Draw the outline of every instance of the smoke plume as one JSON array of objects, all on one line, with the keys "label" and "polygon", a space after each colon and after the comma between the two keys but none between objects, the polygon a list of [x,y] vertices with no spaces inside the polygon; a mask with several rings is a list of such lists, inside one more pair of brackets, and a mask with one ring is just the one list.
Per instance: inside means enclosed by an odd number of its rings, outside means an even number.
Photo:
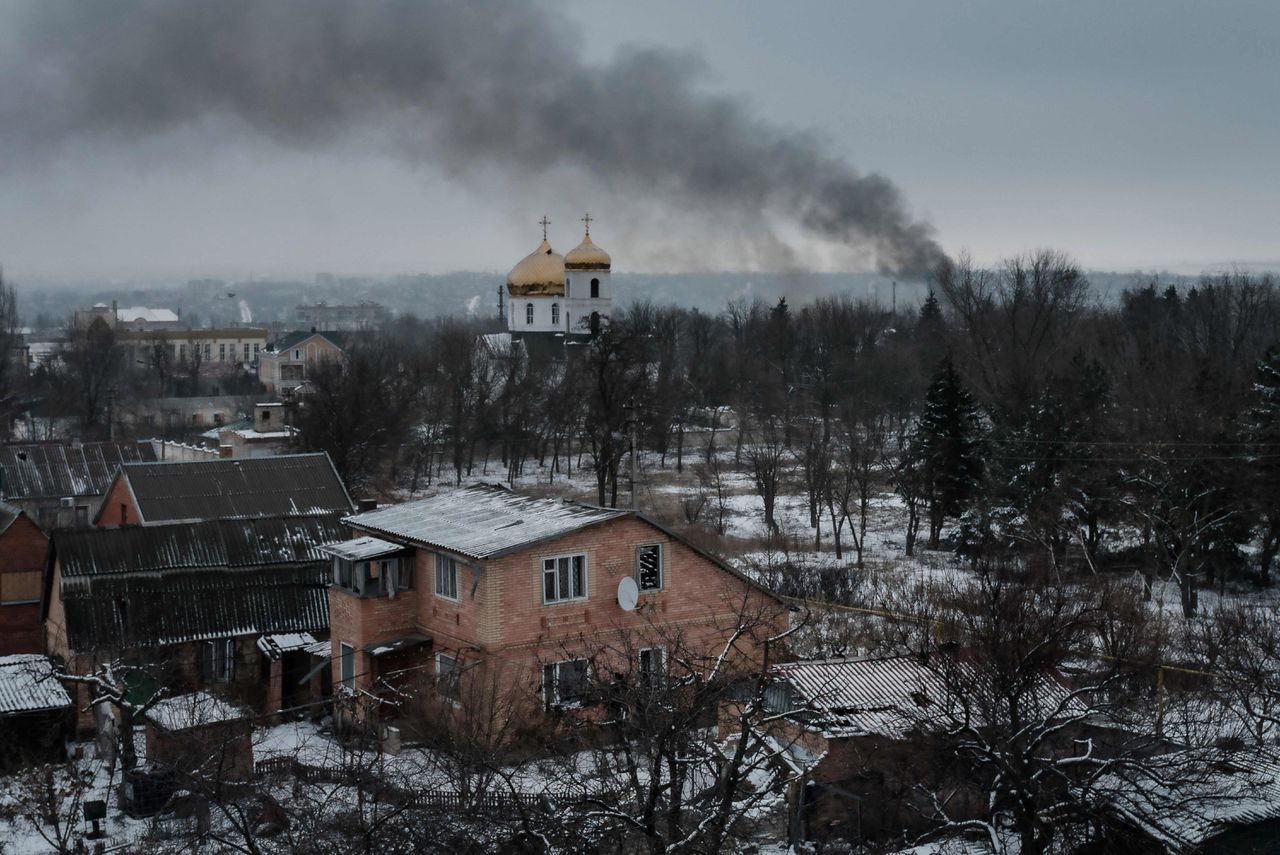
[{"label": "smoke plume", "polygon": [[729,220],[752,212],[796,226],[815,237],[854,249],[886,271],[924,271],[944,257],[930,226],[912,216],[899,190],[882,175],[862,173],[806,135],[783,130],[751,114],[739,101],[705,92],[696,58],[664,50],[631,50],[600,66],[583,60],[574,29],[547,7],[483,0],[444,3],[431,0],[126,0],[86,3],[16,0],[0,16],[0,127],[0,169],[12,169],[67,142],[129,141],[202,123],[230,120],[285,147],[311,148],[376,135],[406,159],[461,173],[482,169],[522,178],[568,168],[608,188],[674,207],[724,211]]}]

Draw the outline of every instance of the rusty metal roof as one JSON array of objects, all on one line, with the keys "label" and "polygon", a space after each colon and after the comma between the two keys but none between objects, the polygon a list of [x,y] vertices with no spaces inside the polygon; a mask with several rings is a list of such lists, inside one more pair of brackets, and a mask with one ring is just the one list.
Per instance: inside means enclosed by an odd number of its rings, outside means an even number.
[{"label": "rusty metal roof", "polygon": [[334,512],[349,513],[354,507],[327,454],[323,452],[244,459],[230,458],[191,462],[163,462],[125,465],[122,474],[137,505],[143,525],[168,522],[249,517],[314,515]]},{"label": "rusty metal roof", "polygon": [[7,445],[0,447],[0,490],[7,499],[28,499],[97,496],[105,492],[121,463],[155,461],[156,457],[154,446],[148,441],[87,443],[77,446],[45,444]]},{"label": "rusty metal roof", "polygon": [[206,520],[198,523],[60,530],[53,534],[53,546],[64,580],[85,577],[162,574],[166,572],[211,568],[240,569],[311,563],[328,565],[329,559],[319,548],[340,538],[346,532],[337,514],[312,516]]},{"label": "rusty metal roof", "polygon": [[497,485],[483,484],[442,493],[436,496],[347,517],[344,521],[354,528],[380,537],[446,551],[477,560],[499,556],[539,542],[559,537],[592,525],[628,515],[630,511],[602,508],[554,499],[524,496]]}]

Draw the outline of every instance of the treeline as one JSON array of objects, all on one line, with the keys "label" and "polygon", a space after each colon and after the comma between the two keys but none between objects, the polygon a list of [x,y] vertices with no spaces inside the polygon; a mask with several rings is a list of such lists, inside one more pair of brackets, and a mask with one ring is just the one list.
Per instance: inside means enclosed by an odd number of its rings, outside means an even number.
[{"label": "treeline", "polygon": [[309,445],[330,450],[344,475],[356,482],[424,484],[441,471],[452,482],[490,463],[514,480],[530,460],[549,469],[551,481],[586,460],[601,504],[617,503],[633,426],[641,451],[656,453],[663,465],[686,466],[688,431],[723,428],[699,446],[697,462],[715,467],[716,451],[727,452],[751,474],[774,529],[774,501],[794,477],[807,495],[815,538],[830,537],[860,560],[868,508],[875,495],[892,488],[905,506],[905,548],[914,550],[917,530],[931,548],[951,545],[975,557],[1013,554],[1054,571],[1122,565],[1138,569],[1149,579],[1179,580],[1187,612],[1194,611],[1197,587],[1242,579],[1269,585],[1280,534],[1280,327],[1280,296],[1271,277],[1229,273],[1179,287],[1151,281],[1104,305],[1070,258],[1042,251],[984,269],[963,258],[938,270],[924,304],[898,311],[847,296],[822,297],[807,304],[734,300],[719,314],[640,302],[619,313],[595,339],[495,352],[481,323],[403,319],[354,347],[347,368],[318,373],[300,422]]}]

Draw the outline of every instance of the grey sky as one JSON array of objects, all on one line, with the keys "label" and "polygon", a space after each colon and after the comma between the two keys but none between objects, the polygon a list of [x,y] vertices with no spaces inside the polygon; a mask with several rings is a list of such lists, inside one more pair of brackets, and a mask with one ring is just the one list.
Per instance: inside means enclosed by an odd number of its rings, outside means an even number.
[{"label": "grey sky", "polygon": [[[1275,261],[1280,230],[1280,123],[1274,43],[1280,32],[1280,4],[1259,2],[883,2],[709,2],[573,0],[553,7],[553,23],[568,30],[563,44],[550,46],[545,62],[558,63],[565,45],[580,45],[588,63],[606,66],[621,49],[636,46],[688,50],[706,66],[698,91],[740,96],[751,115],[787,132],[811,133],[857,171],[883,174],[900,188],[911,216],[929,220],[947,253],[968,249],[982,261],[1044,245],[1067,250],[1089,267],[1190,269]],[[411,166],[384,145],[353,133],[305,145],[274,142],[218,117],[203,117],[126,139],[90,134],[51,148],[37,159],[0,157],[0,261],[12,276],[236,275],[336,271],[504,270],[537,244],[539,215],[551,215],[553,243],[563,251],[576,242],[582,208],[597,218],[594,231],[622,270],[798,266],[832,270],[858,263],[782,218],[768,222],[775,244],[762,242],[760,223],[716,205],[638,198],[635,188],[556,164],[544,170],[418,159]],[[0,0],[0,51],[14,33],[3,25],[16,0]],[[467,45],[482,62],[486,44]]]}]

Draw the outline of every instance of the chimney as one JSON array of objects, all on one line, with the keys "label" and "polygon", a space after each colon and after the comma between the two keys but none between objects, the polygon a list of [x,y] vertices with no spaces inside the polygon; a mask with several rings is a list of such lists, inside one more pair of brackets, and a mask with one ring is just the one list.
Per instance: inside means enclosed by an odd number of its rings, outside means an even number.
[{"label": "chimney", "polygon": [[377,499],[365,498],[357,500],[357,512],[362,513],[376,510],[378,506]]},{"label": "chimney", "polygon": [[234,447],[229,444],[220,444],[218,448],[218,454],[219,458],[233,458]]}]

